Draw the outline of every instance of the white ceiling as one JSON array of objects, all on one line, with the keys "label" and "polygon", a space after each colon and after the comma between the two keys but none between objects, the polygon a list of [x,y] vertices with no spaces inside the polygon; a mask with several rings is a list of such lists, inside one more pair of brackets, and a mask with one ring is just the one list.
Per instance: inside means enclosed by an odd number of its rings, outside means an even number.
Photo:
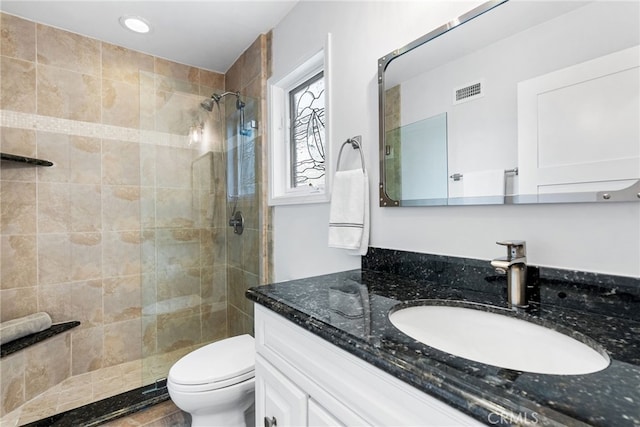
[{"label": "white ceiling", "polygon": [[[0,0],[0,10],[34,21],[177,62],[224,73],[261,33],[269,32],[296,4],[298,0],[210,0],[188,1],[149,0],[129,1],[107,0],[62,1],[52,0]],[[143,17],[152,24],[152,32],[145,35],[133,33],[120,25],[119,18],[124,15],[135,15]]]}]

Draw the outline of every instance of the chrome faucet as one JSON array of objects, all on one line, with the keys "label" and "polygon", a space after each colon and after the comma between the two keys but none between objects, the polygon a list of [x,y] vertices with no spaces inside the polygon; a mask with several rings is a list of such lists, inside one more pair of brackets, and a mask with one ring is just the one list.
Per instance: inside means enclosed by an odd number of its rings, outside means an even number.
[{"label": "chrome faucet", "polygon": [[510,307],[524,308],[528,306],[526,292],[526,241],[498,241],[497,244],[507,246],[507,256],[498,258],[491,261],[491,265],[495,268],[497,273],[507,275],[507,284],[508,302]]}]

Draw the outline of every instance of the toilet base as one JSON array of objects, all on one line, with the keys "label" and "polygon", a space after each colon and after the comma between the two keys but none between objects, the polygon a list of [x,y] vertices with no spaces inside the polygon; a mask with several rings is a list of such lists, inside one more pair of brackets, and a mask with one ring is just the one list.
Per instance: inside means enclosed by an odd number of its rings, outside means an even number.
[{"label": "toilet base", "polygon": [[255,415],[254,404],[252,403],[250,407],[242,413],[238,411],[233,414],[226,413],[221,415],[217,414],[204,414],[196,415],[192,414],[192,420],[191,427],[255,427]]},{"label": "toilet base", "polygon": [[252,378],[241,383],[220,389],[203,392],[190,393],[176,390],[176,386],[168,379],[167,386],[171,399],[177,407],[191,415],[192,419],[192,427],[255,427],[254,404],[254,393],[255,379]]}]

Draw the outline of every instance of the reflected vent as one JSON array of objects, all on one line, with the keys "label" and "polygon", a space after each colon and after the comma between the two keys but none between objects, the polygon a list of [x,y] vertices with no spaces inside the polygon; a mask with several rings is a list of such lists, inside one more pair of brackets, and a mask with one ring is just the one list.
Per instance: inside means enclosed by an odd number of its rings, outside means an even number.
[{"label": "reflected vent", "polygon": [[480,98],[480,97],[484,96],[484,80],[480,80],[454,89],[454,98],[453,103],[458,104]]}]

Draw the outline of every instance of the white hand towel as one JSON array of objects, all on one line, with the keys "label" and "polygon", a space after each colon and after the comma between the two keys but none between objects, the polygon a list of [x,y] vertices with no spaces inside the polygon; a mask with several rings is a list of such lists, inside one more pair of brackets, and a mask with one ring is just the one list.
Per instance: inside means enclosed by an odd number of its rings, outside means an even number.
[{"label": "white hand towel", "polygon": [[52,321],[49,315],[44,312],[39,312],[24,317],[0,323],[0,344],[4,344],[31,334],[42,331],[51,327]]},{"label": "white hand towel", "polygon": [[367,253],[369,238],[369,190],[367,173],[361,169],[336,172],[333,183],[333,188],[331,200],[329,226],[329,247],[348,249],[352,255],[363,255]]},{"label": "white hand towel", "polygon": [[463,197],[469,197],[500,196],[504,196],[505,192],[505,174],[503,169],[496,169],[474,172],[464,172],[462,180],[463,184]]}]

